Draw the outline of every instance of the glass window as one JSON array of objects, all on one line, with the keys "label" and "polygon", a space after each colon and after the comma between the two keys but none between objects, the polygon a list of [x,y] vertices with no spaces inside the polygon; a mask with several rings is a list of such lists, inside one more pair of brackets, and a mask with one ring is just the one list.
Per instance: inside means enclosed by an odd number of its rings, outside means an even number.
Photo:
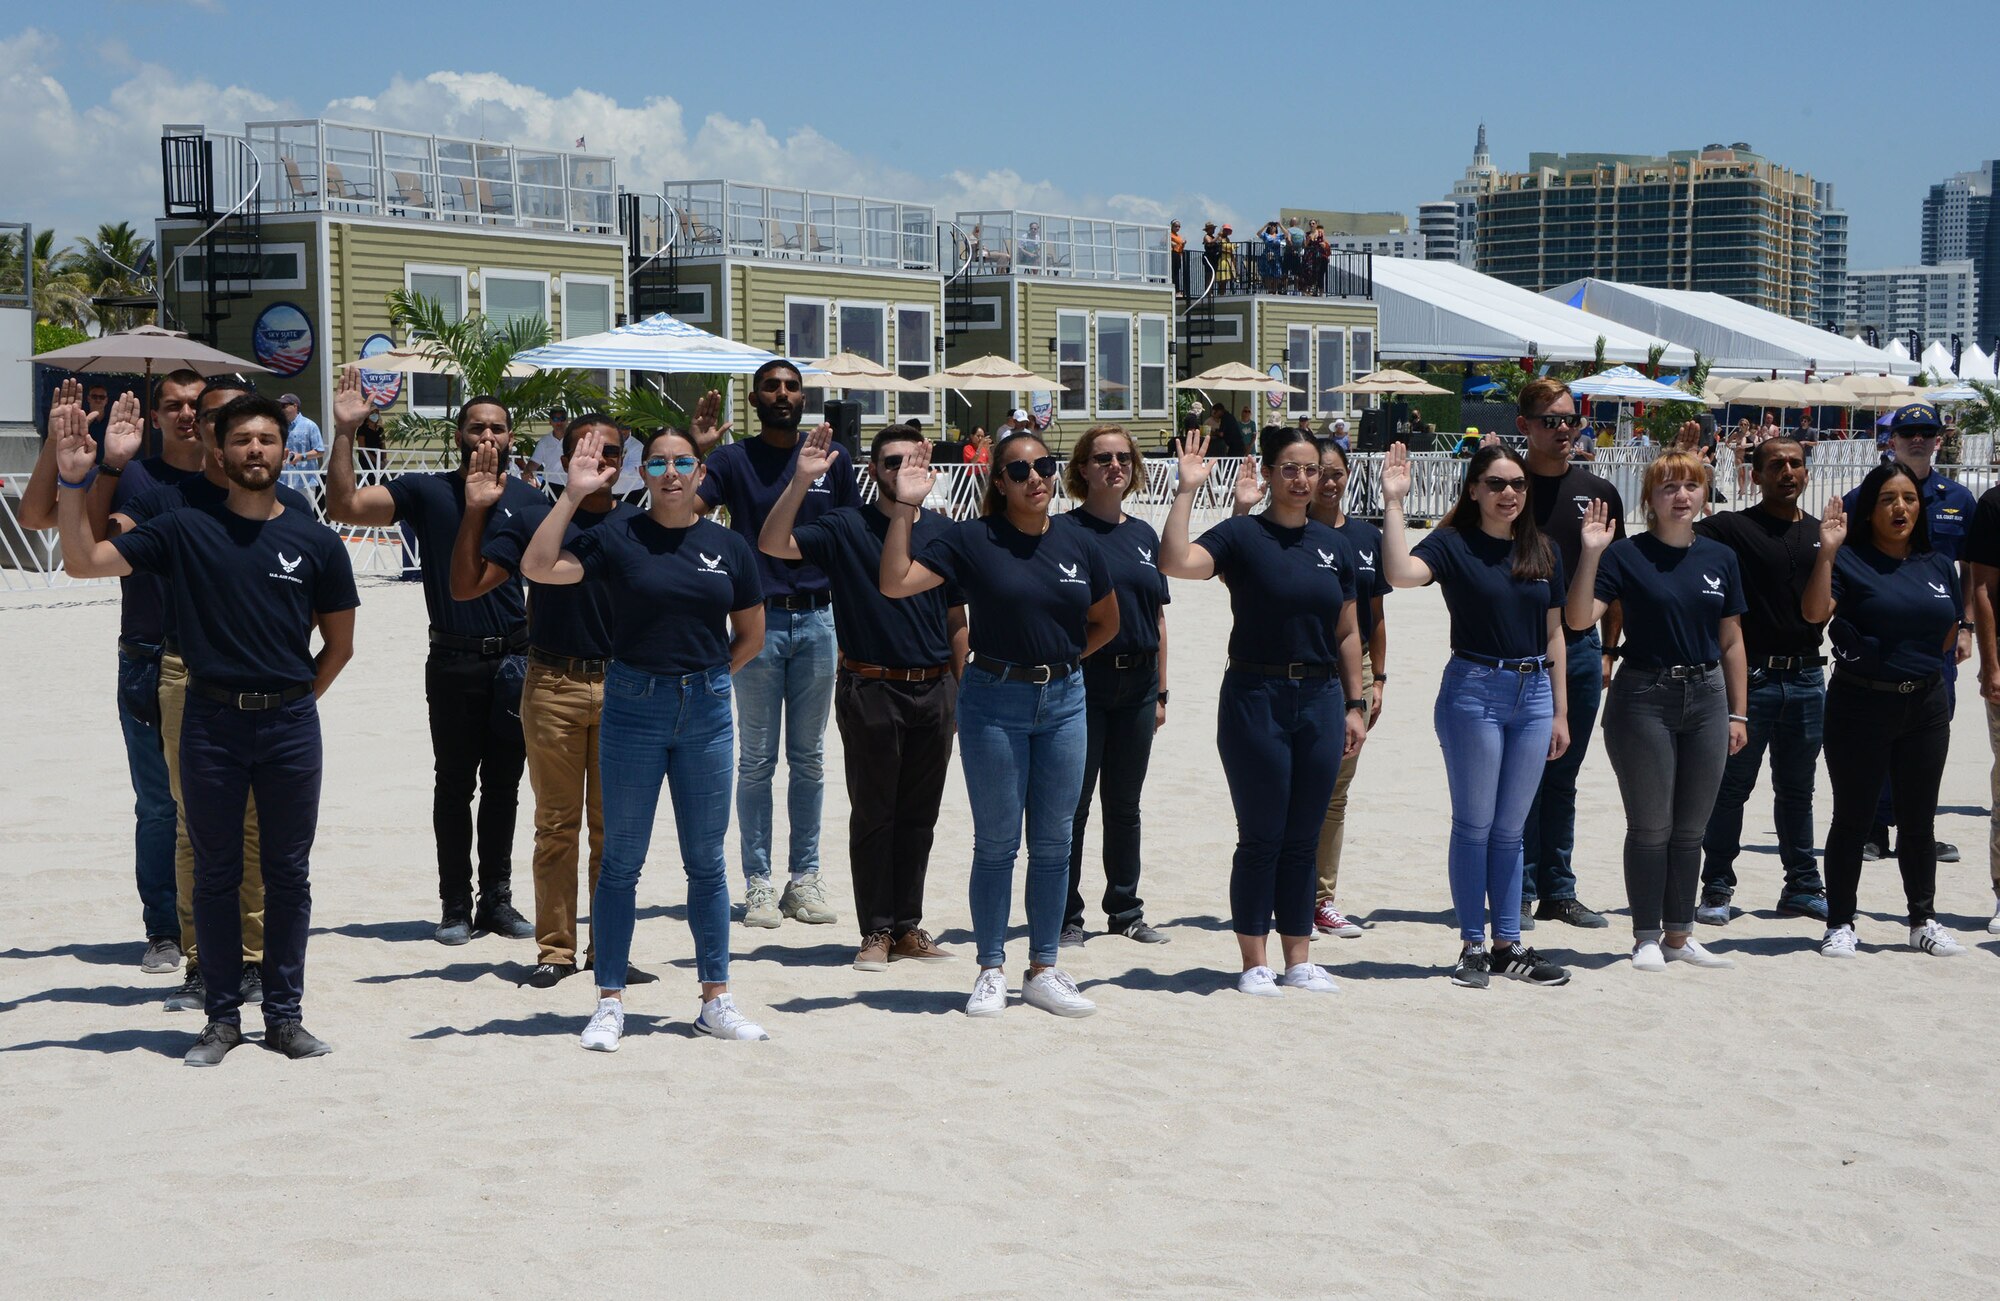
[{"label": "glass window", "polygon": [[[887,365],[886,310],[882,305],[842,304],[839,309],[840,348],[880,364]],[[878,417],[886,412],[885,395],[878,391],[861,391],[843,390],[842,397],[857,404],[865,417]]]},{"label": "glass window", "polygon": [[1058,398],[1058,411],[1087,414],[1089,410],[1088,314],[1081,312],[1059,312],[1057,317],[1058,367],[1057,378],[1064,387]]},{"label": "glass window", "polygon": [[494,271],[482,271],[481,288],[483,314],[495,325],[503,328],[518,320],[539,319],[546,323],[549,317],[547,276]]},{"label": "glass window", "polygon": [[1322,414],[1345,413],[1348,409],[1347,395],[1330,391],[1346,382],[1345,331],[1337,328],[1321,328],[1318,332],[1319,392],[1318,411]]},{"label": "glass window", "polygon": [[[829,355],[827,335],[828,306],[824,301],[804,300],[787,300],[786,356],[796,359],[819,359]],[[823,413],[826,389],[808,386],[805,390],[804,412],[816,417]]]},{"label": "glass window", "polygon": [[1097,343],[1098,357],[1097,406],[1100,416],[1129,416],[1132,410],[1132,320],[1130,316],[1099,313],[1097,317]]},{"label": "glass window", "polygon": [[[1355,328],[1352,336],[1353,358],[1353,373],[1356,377],[1372,372],[1376,365],[1373,350],[1373,329]],[[1358,409],[1373,408],[1379,405],[1377,398],[1371,394],[1357,397],[1355,405]]]},{"label": "glass window", "polygon": [[1312,331],[1310,327],[1293,326],[1288,329],[1287,363],[1288,381],[1298,391],[1288,395],[1287,411],[1293,415],[1310,413],[1313,396],[1311,376]]},{"label": "glass window", "polygon": [[[607,280],[594,280],[578,276],[564,276],[562,291],[562,338],[569,339],[601,333],[612,329],[612,284]],[[586,372],[589,381],[607,394],[612,390],[611,373],[607,370]]]},{"label": "glass window", "polygon": [[[430,267],[405,266],[405,287],[412,294],[434,301],[446,319],[455,322],[464,318],[466,310],[466,273],[463,268],[434,266]],[[409,396],[412,413],[432,417],[446,416],[456,401],[457,381],[447,376],[432,374],[414,374],[410,377]]]},{"label": "glass window", "polygon": [[1164,317],[1148,316],[1139,319],[1139,390],[1138,409],[1141,414],[1165,414],[1168,404],[1168,370],[1167,322]]},{"label": "glass window", "polygon": [[[921,378],[932,370],[934,343],[934,308],[899,306],[897,310],[896,373],[906,378]],[[930,416],[932,412],[932,395],[927,392],[899,394],[897,405],[898,417]]]}]

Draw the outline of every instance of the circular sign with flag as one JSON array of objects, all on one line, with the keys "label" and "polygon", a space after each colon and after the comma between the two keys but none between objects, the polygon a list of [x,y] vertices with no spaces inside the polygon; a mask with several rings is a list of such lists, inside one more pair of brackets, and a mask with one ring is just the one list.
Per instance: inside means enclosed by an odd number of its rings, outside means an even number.
[{"label": "circular sign with flag", "polygon": [[[404,377],[401,373],[364,370],[359,373],[364,394],[377,410],[385,409],[394,404],[400,396]],[[393,339],[387,334],[378,332],[368,337],[361,347],[359,356],[364,359],[389,351],[393,348]]]},{"label": "circular sign with flag", "polygon": [[1034,427],[1038,429],[1047,429],[1053,421],[1054,413],[1053,394],[1045,392],[1030,392],[1030,411]]},{"label": "circular sign with flag", "polygon": [[314,353],[314,334],[310,321],[299,307],[289,302],[271,304],[258,317],[252,329],[252,351],[257,362],[283,377],[297,376],[307,368]]},{"label": "circular sign with flag", "polygon": [[[1266,397],[1269,408],[1274,411],[1280,408],[1284,401],[1285,395],[1279,392],[1269,392]],[[1268,375],[1272,380],[1282,383],[1286,381],[1282,366],[1274,362],[1269,368]]]}]

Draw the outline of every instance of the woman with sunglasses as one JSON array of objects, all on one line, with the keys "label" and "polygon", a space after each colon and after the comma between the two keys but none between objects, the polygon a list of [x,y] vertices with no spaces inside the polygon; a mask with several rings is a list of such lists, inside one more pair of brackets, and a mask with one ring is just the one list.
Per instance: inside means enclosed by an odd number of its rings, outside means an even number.
[{"label": "woman with sunglasses", "polygon": [[1090,536],[1103,555],[1119,608],[1118,635],[1083,662],[1087,727],[1085,767],[1071,832],[1068,903],[1060,940],[1065,948],[1084,944],[1083,857],[1092,796],[1101,779],[1103,808],[1102,857],[1105,879],[1102,901],[1108,931],[1144,943],[1163,943],[1169,938],[1145,922],[1138,889],[1141,872],[1140,794],[1147,774],[1154,733],[1167,719],[1165,606],[1171,597],[1158,564],[1159,537],[1150,524],[1123,511],[1122,502],[1143,486],[1146,471],[1134,439],[1122,426],[1108,424],[1091,427],[1073,448],[1063,481],[1068,494],[1083,503],[1057,520]]},{"label": "woman with sunglasses", "polygon": [[[1384,571],[1392,587],[1413,588],[1436,582],[1442,587],[1449,615],[1451,650],[1434,710],[1434,725],[1443,751],[1452,805],[1447,870],[1463,946],[1450,980],[1461,987],[1487,988],[1492,972],[1546,987],[1566,984],[1570,973],[1521,944],[1522,831],[1546,762],[1567,750],[1565,648],[1562,619],[1565,592],[1560,558],[1527,509],[1529,470],[1520,455],[1497,442],[1474,453],[1456,505],[1413,551],[1408,542],[1402,504],[1412,485],[1407,448],[1391,446],[1382,467]],[[1487,947],[1488,910],[1492,915],[1492,948]]]},{"label": "woman with sunglasses", "polygon": [[642,467],[649,501],[646,512],[613,518],[564,545],[565,535],[582,501],[616,481],[618,468],[601,457],[606,433],[593,427],[571,451],[566,488],[522,555],[522,571],[537,584],[603,583],[611,596],[613,657],[606,670],[599,740],[603,786],[604,850],[591,908],[599,1002],[580,1040],[587,1050],[616,1051],[623,1031],[623,996],[635,919],[636,886],[648,851],[663,781],[668,786],[688,889],[687,905],[701,990],[697,1032],[726,1040],[762,1040],[769,1036],[736,1009],[728,986],[730,901],[723,847],[729,817],[734,741],[731,675],[760,653],[764,632],[764,606],[756,559],[740,535],[700,515],[697,492],[704,472],[693,442],[679,431],[664,431],[648,442]]},{"label": "woman with sunglasses", "polygon": [[960,688],[957,719],[960,752],[974,823],[969,896],[980,971],[965,1011],[975,1017],[999,1016],[1006,1008],[1005,941],[1011,908],[1013,872],[1025,816],[1029,859],[1025,893],[1029,936],[1029,964],[1022,1001],[1062,1017],[1088,1017],[1096,1008],[1056,966],[1069,878],[1071,828],[1081,790],[1087,737],[1082,660],[1108,643],[1119,629],[1118,599],[1099,548],[1082,528],[1056,527],[1048,512],[1059,466],[1039,437],[1022,432],[996,446],[978,517],[960,522],[912,554],[913,521],[936,479],[924,445],[904,461],[894,482],[896,509],[884,542],[879,578],[884,595],[907,598],[947,582],[966,596],[970,654]]},{"label": "woman with sunglasses", "polygon": [[1874,469],[1856,490],[1851,541],[1849,514],[1840,498],[1830,500],[1820,526],[1820,547],[1800,608],[1807,621],[1828,620],[1835,667],[1825,697],[1824,752],[1833,794],[1833,814],[1825,845],[1829,921],[1820,952],[1831,959],[1857,956],[1856,912],[1863,848],[1885,780],[1893,773],[1894,809],[1900,828],[1895,851],[1906,894],[1909,945],[1933,956],[1956,956],[1966,950],[1935,918],[1936,850],[1934,832],[1938,794],[1948,750],[1950,717],[1943,663],[1956,649],[1962,600],[1956,565],[1934,546],[1921,487],[1908,466],[1893,460]]},{"label": "woman with sunglasses", "polygon": [[1615,541],[1606,503],[1589,503],[1581,531],[1581,559],[1567,594],[1565,619],[1572,630],[1594,627],[1614,600],[1624,607],[1622,667],[1608,689],[1604,713],[1605,747],[1618,782],[1627,820],[1622,862],[1635,939],[1631,962],[1636,971],[1663,972],[1671,961],[1708,969],[1733,967],[1731,960],[1711,953],[1693,938],[1703,841],[1728,757],[1747,744],[1747,668],[1739,620],[1747,606],[1736,552],[1718,541],[1695,535],[1694,524],[1705,512],[1711,475],[1697,449],[1676,446],[1650,462],[1641,485],[1648,532]]},{"label": "woman with sunglasses", "polygon": [[[1299,429],[1265,429],[1260,450],[1270,498],[1264,513],[1227,518],[1190,543],[1191,500],[1212,473],[1205,436],[1195,433],[1181,445],[1178,481],[1162,544],[1161,568],[1171,577],[1200,581],[1219,576],[1229,590],[1233,622],[1218,711],[1217,743],[1237,820],[1238,836],[1230,878],[1230,906],[1242,966],[1237,988],[1246,994],[1278,998],[1285,987],[1332,993],[1335,981],[1308,958],[1314,927],[1314,850],[1341,764],[1366,739],[1365,702],[1360,696],[1361,649],[1355,600],[1355,557],[1340,535],[1308,514],[1320,475],[1320,452],[1311,437]],[[1268,964],[1269,935],[1275,923],[1286,971],[1279,977]]]}]

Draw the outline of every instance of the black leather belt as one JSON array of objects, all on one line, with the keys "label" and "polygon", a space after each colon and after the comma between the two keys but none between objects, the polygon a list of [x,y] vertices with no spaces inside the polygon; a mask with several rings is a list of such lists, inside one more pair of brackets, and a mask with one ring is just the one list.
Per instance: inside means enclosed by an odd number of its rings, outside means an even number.
[{"label": "black leather belt", "polygon": [[1772,656],[1751,664],[1752,669],[1785,671],[1823,666],[1828,662],[1825,656]]},{"label": "black leather belt", "polygon": [[1109,655],[1100,653],[1083,661],[1086,668],[1108,668],[1117,670],[1148,669],[1155,667],[1157,660],[1157,652],[1140,652]]},{"label": "black leather belt", "polygon": [[790,611],[799,611],[824,608],[831,604],[831,593],[821,592],[819,593],[799,593],[766,597],[765,607]]},{"label": "black leather belt", "polygon": [[1079,666],[1077,662],[1031,665],[1011,664],[973,656],[968,662],[970,666],[1002,680],[1044,685],[1075,672]]},{"label": "black leather belt", "polygon": [[532,663],[573,676],[602,676],[609,662],[608,658],[581,658],[558,655],[530,646],[526,652],[528,660]]},{"label": "black leather belt", "polygon": [[1233,671],[1241,671],[1268,677],[1295,680],[1327,679],[1337,676],[1340,667],[1336,664],[1295,662],[1287,664],[1268,664],[1248,662],[1231,658],[1226,661],[1226,669]]},{"label": "black leather belt", "polygon": [[117,642],[117,649],[120,654],[133,659],[149,662],[160,660],[162,652],[161,648],[131,639],[119,638]]},{"label": "black leather belt", "polygon": [[1837,669],[1833,677],[1834,683],[1880,693],[1911,695],[1927,689],[1941,681],[1942,675],[1936,673],[1917,679],[1896,681],[1871,679],[1858,674]]},{"label": "black leather belt", "polygon": [[842,669],[865,679],[914,683],[934,681],[945,675],[949,670],[948,664],[919,668],[904,668],[881,666],[852,660],[842,655],[839,662]]},{"label": "black leather belt", "polygon": [[266,693],[232,691],[226,688],[191,680],[187,688],[189,694],[243,711],[267,711],[295,702],[311,694],[313,688],[310,683],[299,684]]},{"label": "black leather belt", "polygon": [[429,634],[430,645],[434,648],[461,654],[497,657],[521,652],[527,643],[527,630],[523,627],[503,635],[480,637],[455,634],[432,628]]},{"label": "black leather belt", "polygon": [[1689,680],[1701,677],[1719,667],[1720,661],[1712,661],[1702,664],[1680,665],[1650,665],[1628,661],[1627,670],[1636,670],[1642,673],[1649,673],[1671,680]]},{"label": "black leather belt", "polygon": [[1524,675],[1547,672],[1549,666],[1546,657],[1538,657],[1514,659],[1494,657],[1456,649],[1454,655],[1474,663]]}]

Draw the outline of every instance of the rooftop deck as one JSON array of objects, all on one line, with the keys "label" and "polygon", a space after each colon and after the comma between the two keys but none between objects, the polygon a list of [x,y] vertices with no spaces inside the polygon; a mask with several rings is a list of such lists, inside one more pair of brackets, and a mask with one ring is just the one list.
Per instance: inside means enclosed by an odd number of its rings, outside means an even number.
[{"label": "rooftop deck", "polygon": [[662,191],[677,228],[676,249],[680,256],[764,257],[845,266],[934,272],[938,270],[936,214],[931,206],[894,200],[720,180],[668,181]]},{"label": "rooftop deck", "polygon": [[1170,281],[1169,233],[1167,226],[1074,217],[1018,210],[961,212],[957,213],[953,273],[968,262],[970,275],[1039,275],[1062,278],[1167,285]]}]

